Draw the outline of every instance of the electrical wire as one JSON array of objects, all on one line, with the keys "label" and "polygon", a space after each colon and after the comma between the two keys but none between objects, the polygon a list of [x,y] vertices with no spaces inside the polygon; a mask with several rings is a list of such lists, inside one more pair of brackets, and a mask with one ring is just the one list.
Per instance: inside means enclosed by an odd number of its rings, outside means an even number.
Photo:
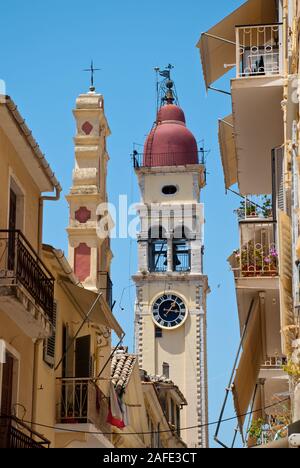
[{"label": "electrical wire", "polygon": [[[116,433],[114,432],[84,431],[66,428],[62,428],[55,426],[37,423],[33,423],[38,427],[56,430],[63,432],[67,432],[84,434],[99,435],[113,435]],[[228,422],[256,413],[275,407],[285,402],[290,401],[290,397],[286,399],[266,407],[240,415],[229,418],[223,419],[220,423]],[[175,430],[170,429],[168,430],[155,431],[141,432],[122,432],[122,435],[150,435],[162,433],[173,433]],[[216,425],[220,422],[218,421],[214,422],[210,422],[205,424],[193,426],[188,427],[179,429],[182,431],[186,431]],[[25,420],[21,422],[28,424],[32,424],[32,421],[25,421]]]}]

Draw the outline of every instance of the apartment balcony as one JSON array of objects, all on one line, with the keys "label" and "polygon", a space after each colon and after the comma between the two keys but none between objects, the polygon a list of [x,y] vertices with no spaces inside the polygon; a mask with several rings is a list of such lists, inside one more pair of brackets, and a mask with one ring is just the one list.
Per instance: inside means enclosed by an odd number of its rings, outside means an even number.
[{"label": "apartment balcony", "polygon": [[49,448],[51,442],[45,438],[40,434],[34,431],[20,420],[12,416],[8,417],[0,416],[0,448],[23,449],[32,448],[36,449],[45,448]]},{"label": "apartment balcony", "polygon": [[[59,429],[63,429],[64,433],[68,433],[68,427],[71,434],[74,429],[87,433],[85,443],[89,443],[91,447],[111,447],[111,426],[106,422],[109,410],[108,399],[99,388],[95,381],[89,378],[72,379],[64,378],[62,379],[57,379],[58,384],[57,389],[58,400],[57,409],[57,422],[56,427],[59,434]],[[93,435],[88,436],[92,431]],[[101,435],[102,431],[105,435]]]},{"label": "apartment balcony", "polygon": [[240,249],[234,252],[232,260],[233,269],[236,280],[243,279],[254,279],[254,286],[261,283],[257,283],[257,279],[261,280],[265,278],[272,279],[278,277],[278,254],[276,248],[275,234],[276,224],[272,220],[260,218],[255,212],[239,222],[240,236]]},{"label": "apartment balcony", "polygon": [[287,374],[284,370],[284,367],[288,364],[288,359],[279,354],[278,356],[267,356],[261,367],[260,374],[260,379],[272,379],[283,380],[286,382],[288,378]]},{"label": "apartment balcony", "polygon": [[254,193],[258,194],[271,193],[272,189],[272,175],[270,169],[270,156],[273,149],[281,146],[284,141],[284,132],[282,107],[283,95],[283,24],[253,25],[236,27],[236,79],[231,80],[231,86],[233,117],[233,137],[235,141],[237,168],[237,175],[240,191],[243,195]]},{"label": "apartment balcony", "polygon": [[241,78],[277,76],[281,76],[283,71],[282,28],[282,24],[277,23],[269,25],[259,25],[237,26],[236,30],[237,64],[236,62],[237,78]]},{"label": "apartment balcony", "polygon": [[240,235],[240,248],[234,252],[229,259],[234,275],[237,299],[240,327],[242,331],[246,321],[251,302],[259,297],[260,307],[260,311],[261,331],[263,343],[263,356],[281,356],[281,337],[279,277],[279,263],[276,238],[277,226],[271,217],[267,219],[260,217],[254,212],[253,214],[249,213],[245,219],[240,219],[239,223]]},{"label": "apartment balcony", "polygon": [[17,231],[0,230],[0,308],[4,312],[23,330],[26,335],[33,339],[50,337],[52,331],[52,327],[54,294],[54,279],[44,264],[21,232]]}]

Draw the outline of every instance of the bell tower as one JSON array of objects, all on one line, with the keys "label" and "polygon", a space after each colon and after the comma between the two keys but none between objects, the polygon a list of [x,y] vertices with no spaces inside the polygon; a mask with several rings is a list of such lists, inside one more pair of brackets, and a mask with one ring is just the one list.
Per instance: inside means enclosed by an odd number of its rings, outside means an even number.
[{"label": "bell tower", "polygon": [[106,182],[107,174],[107,166],[109,158],[106,146],[106,139],[111,133],[104,112],[104,97],[96,92],[93,83],[88,93],[79,95],[76,101],[76,107],[73,112],[76,122],[77,133],[74,140],[75,144],[75,167],[73,171],[73,184],[69,194],[66,198],[69,204],[70,217],[68,229],[69,247],[69,261],[76,275],[85,287],[96,292],[102,290],[109,302],[111,291],[111,286],[109,274],[112,257],[109,237],[102,238],[97,235],[97,207],[107,202]]},{"label": "bell tower", "polygon": [[[174,382],[182,392],[188,403],[181,413],[181,436],[190,448],[208,447],[208,430],[206,424],[208,420],[206,337],[206,299],[208,291],[208,280],[203,271],[203,244],[204,209],[200,201],[200,193],[205,184],[205,170],[204,161],[200,160],[196,141],[192,133],[188,130],[183,110],[177,105],[173,90],[174,85],[169,73],[165,70],[165,91],[155,124],[145,143],[143,155],[134,154],[134,164],[141,194],[141,202],[138,207],[141,229],[138,239],[138,272],[133,278],[136,285],[135,327],[136,351],[139,356],[139,366],[154,376],[164,376]],[[195,429],[183,430],[191,427]]]}]

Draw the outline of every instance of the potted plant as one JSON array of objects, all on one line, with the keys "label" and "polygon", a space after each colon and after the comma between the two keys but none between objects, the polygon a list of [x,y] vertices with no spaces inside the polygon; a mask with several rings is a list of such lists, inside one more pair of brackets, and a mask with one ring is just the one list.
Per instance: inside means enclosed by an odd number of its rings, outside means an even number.
[{"label": "potted plant", "polygon": [[264,201],[262,207],[262,214],[264,218],[272,218],[273,216],[273,209],[272,202],[271,198],[267,195],[264,195],[263,199]]},{"label": "potted plant", "polygon": [[259,215],[258,214],[257,206],[253,203],[247,199],[241,201],[240,206],[236,211],[240,220],[247,218],[255,218]]}]

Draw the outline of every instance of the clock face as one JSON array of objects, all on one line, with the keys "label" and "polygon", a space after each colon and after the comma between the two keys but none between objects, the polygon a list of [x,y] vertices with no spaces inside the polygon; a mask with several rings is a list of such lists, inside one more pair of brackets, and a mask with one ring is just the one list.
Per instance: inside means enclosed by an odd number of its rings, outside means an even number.
[{"label": "clock face", "polygon": [[156,300],[153,306],[153,310],[152,312],[154,321],[159,327],[167,329],[173,329],[177,328],[183,324],[187,317],[187,312],[186,307],[183,301],[178,296],[174,295],[165,295]]}]

